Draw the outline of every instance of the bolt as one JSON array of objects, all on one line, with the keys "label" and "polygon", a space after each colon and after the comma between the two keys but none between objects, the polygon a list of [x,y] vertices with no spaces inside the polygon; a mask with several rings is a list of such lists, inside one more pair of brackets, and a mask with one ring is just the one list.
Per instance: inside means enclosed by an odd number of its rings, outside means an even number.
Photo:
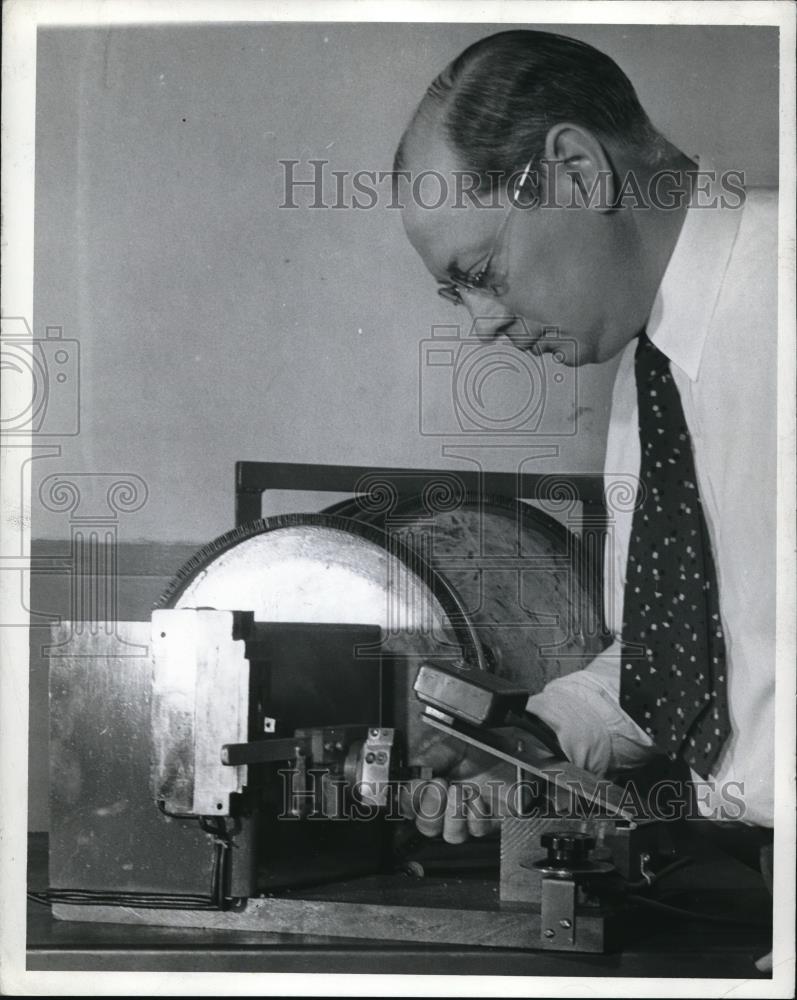
[{"label": "bolt", "polygon": [[568,918],[564,918],[559,921],[561,927],[565,929],[569,929],[572,927],[572,923]]},{"label": "bolt", "polygon": [[343,749],[343,743],[340,741],[336,741],[334,745],[334,749],[337,751],[342,751]]},{"label": "bolt", "polygon": [[555,932],[554,930],[549,928],[544,931],[544,937],[548,938],[549,939],[553,938],[555,936]]},{"label": "bolt", "polygon": [[387,760],[387,753],[381,751],[376,754],[376,760],[378,764],[385,764]]},{"label": "bolt", "polygon": [[369,734],[372,737],[377,737],[380,735],[380,731],[378,728],[377,728],[370,729]]},{"label": "bolt", "polygon": [[324,751],[329,752],[333,751],[333,744],[330,742],[325,742],[323,746]]},{"label": "bolt", "polygon": [[373,752],[369,752],[368,754],[367,752],[365,759],[366,763],[371,764],[373,763],[375,759],[375,755]]}]

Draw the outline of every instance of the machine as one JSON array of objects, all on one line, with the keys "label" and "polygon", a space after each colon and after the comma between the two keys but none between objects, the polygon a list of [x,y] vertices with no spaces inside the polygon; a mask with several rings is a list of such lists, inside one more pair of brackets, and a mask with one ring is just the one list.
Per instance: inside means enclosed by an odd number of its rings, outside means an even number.
[{"label": "machine", "polygon": [[[593,531],[606,529],[590,489],[566,495],[583,505],[580,536],[535,506],[503,497],[471,473],[353,470],[309,480],[306,467],[297,467],[294,483],[349,488],[353,498],[320,513],[245,520],[262,489],[262,468],[238,465],[239,526],[200,551],[176,574],[147,621],[104,623],[75,637],[68,622],[55,628],[50,663],[51,749],[51,831],[48,900],[57,919],[231,929],[364,939],[579,952],[614,951],[640,928],[639,913],[669,905],[656,896],[659,883],[688,863],[669,825],[646,814],[627,790],[570,765],[549,729],[524,713],[526,698],[552,677],[585,665],[603,646]],[[433,777],[422,748],[433,735],[511,767],[516,791],[498,838],[454,846],[425,841],[407,819],[406,800]],[[498,485],[518,496],[548,490],[561,500],[561,483],[499,479]]]}]

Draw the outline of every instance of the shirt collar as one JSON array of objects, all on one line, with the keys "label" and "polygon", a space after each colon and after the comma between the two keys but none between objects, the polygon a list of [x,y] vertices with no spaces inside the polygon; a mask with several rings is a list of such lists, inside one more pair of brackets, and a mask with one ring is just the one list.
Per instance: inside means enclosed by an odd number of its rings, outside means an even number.
[{"label": "shirt collar", "polygon": [[698,376],[703,349],[740,221],[741,210],[722,207],[722,194],[717,173],[710,161],[703,157],[696,157],[703,180],[696,191],[660,285],[646,328],[649,339],[694,382]]}]

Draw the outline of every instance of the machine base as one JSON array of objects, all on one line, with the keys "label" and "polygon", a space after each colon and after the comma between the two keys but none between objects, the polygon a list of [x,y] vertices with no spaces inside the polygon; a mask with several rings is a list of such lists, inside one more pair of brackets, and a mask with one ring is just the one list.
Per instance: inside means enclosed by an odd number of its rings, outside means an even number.
[{"label": "machine base", "polygon": [[[500,906],[498,899],[498,886],[496,880],[458,879],[414,879],[403,876],[371,876],[319,888],[247,900],[240,909],[221,911],[175,910],[91,905],[53,904],[53,915],[60,920],[248,931],[339,937],[343,938],[534,949],[540,947],[540,912],[520,905]],[[599,909],[592,913],[577,916],[579,951],[600,953],[607,948],[607,915]]]}]

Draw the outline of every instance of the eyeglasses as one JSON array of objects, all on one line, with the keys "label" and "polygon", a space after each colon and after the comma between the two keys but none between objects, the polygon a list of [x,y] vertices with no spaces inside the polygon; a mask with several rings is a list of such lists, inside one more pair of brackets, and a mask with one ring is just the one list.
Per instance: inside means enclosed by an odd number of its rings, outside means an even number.
[{"label": "eyeglasses", "polygon": [[528,179],[533,161],[530,159],[513,188],[513,194],[506,213],[496,234],[488,258],[478,270],[463,271],[453,267],[450,272],[451,281],[440,284],[437,290],[439,295],[455,305],[464,305],[460,290],[474,291],[497,298],[507,290],[506,281],[491,273],[493,263],[500,252],[502,240],[507,230],[523,186]]}]

